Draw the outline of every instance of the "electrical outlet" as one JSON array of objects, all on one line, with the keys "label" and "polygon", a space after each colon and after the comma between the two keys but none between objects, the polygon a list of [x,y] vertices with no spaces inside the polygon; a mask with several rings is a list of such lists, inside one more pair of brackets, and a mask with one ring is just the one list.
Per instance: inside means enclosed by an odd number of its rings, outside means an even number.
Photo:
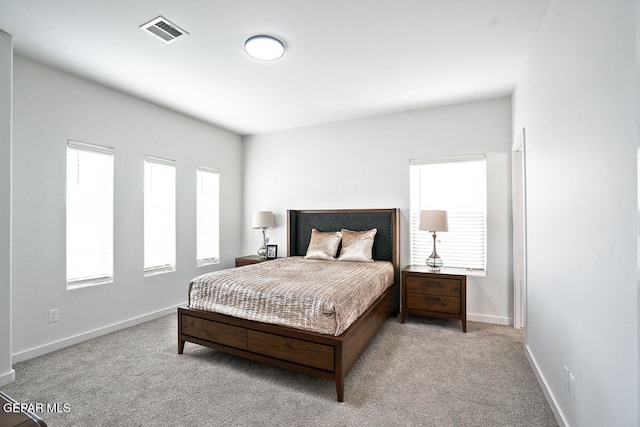
[{"label": "electrical outlet", "polygon": [[573,374],[571,373],[569,373],[568,384],[568,390],[571,397],[571,398],[575,400],[575,378]]},{"label": "electrical outlet", "polygon": [[569,368],[565,365],[563,366],[564,370],[564,374],[563,381],[565,389],[569,390],[569,382],[570,372]]},{"label": "electrical outlet", "polygon": [[59,319],[59,314],[58,309],[52,309],[47,313],[49,314],[48,319],[49,323],[57,322]]}]

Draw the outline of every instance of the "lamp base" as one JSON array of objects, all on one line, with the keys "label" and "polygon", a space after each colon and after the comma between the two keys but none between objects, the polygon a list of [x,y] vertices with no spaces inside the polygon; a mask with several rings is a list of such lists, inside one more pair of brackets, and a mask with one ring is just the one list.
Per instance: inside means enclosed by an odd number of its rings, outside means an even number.
[{"label": "lamp base", "polygon": [[266,257],[267,249],[266,244],[268,240],[266,237],[266,229],[262,227],[263,242],[257,253],[261,258],[266,259]]},{"label": "lamp base", "polygon": [[426,264],[434,271],[439,271],[442,266],[443,268],[443,262],[441,258],[436,255],[435,258],[433,255],[428,258],[427,257]]},{"label": "lamp base", "polygon": [[263,243],[261,247],[258,249],[257,254],[262,258],[266,258],[266,254],[267,250],[266,245]]},{"label": "lamp base", "polygon": [[431,266],[432,271],[439,271],[442,266],[443,268],[443,262],[437,253],[436,249],[436,245],[437,239],[436,232],[431,232],[433,239],[433,251],[429,258],[427,258],[426,263],[430,268]]}]

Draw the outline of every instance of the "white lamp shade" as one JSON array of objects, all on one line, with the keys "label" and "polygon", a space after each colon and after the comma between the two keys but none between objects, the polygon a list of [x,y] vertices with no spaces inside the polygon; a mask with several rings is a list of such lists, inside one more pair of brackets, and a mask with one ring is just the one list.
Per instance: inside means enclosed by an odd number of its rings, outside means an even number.
[{"label": "white lamp shade", "polygon": [[275,226],[273,213],[269,211],[258,211],[254,213],[253,220],[253,229],[264,228],[272,228]]},{"label": "white lamp shade", "polygon": [[419,229],[426,231],[448,231],[448,218],[447,211],[439,210],[422,210],[420,216],[420,220]]}]

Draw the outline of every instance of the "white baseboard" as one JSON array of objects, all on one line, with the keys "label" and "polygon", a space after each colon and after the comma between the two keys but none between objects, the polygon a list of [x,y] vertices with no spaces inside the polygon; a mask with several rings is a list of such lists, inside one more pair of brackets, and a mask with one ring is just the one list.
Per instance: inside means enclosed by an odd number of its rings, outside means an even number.
[{"label": "white baseboard", "polygon": [[557,405],[553,394],[548,386],[548,384],[544,377],[540,371],[536,362],[527,344],[524,348],[526,356],[539,383],[542,389],[546,399],[549,404],[552,411],[560,427],[568,427],[569,425],[560,409]]},{"label": "white baseboard", "polygon": [[0,375],[0,386],[3,386],[15,381],[15,371],[12,369],[6,373]]},{"label": "white baseboard", "polygon": [[94,338],[114,332],[171,314],[176,312],[177,307],[187,304],[187,302],[133,318],[97,329],[80,334],[41,346],[13,354],[12,359],[13,364],[19,362],[43,355],[50,352],[54,351]]},{"label": "white baseboard", "polygon": [[467,321],[473,321],[493,324],[504,325],[513,325],[513,320],[510,318],[498,317],[482,315],[475,314],[471,314],[467,313]]}]

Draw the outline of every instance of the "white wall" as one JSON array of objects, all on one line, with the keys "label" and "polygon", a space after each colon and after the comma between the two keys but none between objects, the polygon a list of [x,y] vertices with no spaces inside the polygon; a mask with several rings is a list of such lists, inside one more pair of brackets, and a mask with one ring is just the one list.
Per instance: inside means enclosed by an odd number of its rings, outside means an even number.
[{"label": "white wall", "polygon": [[468,286],[468,312],[471,319],[507,324],[512,322],[512,307],[510,186],[511,108],[510,98],[499,99],[388,115],[244,137],[244,189],[243,251],[247,254],[255,253],[261,242],[261,233],[251,229],[252,212],[256,210],[272,210],[276,216],[276,228],[268,231],[272,243],[277,244],[280,257],[286,255],[286,209],[397,208],[402,209],[402,266],[409,264],[409,159],[483,153],[487,154],[488,180],[488,277],[471,277]]},{"label": "white wall", "polygon": [[[637,205],[638,209],[637,214],[638,227],[637,232],[637,277],[638,291],[637,300],[638,314],[637,318],[638,324],[638,352],[637,354],[640,359],[640,7],[636,5],[636,16],[635,20],[636,26],[636,79],[637,99],[636,103],[637,107],[637,119],[638,133],[637,140],[638,146],[636,168],[638,187],[637,192],[638,196]],[[638,400],[637,407],[640,408],[640,371],[638,374]],[[639,412],[638,418],[640,418]]]},{"label": "white wall", "polygon": [[15,374],[12,368],[11,339],[11,210],[11,123],[13,49],[12,36],[0,30],[0,386],[13,381]]},{"label": "white wall", "polygon": [[[241,210],[241,138],[234,134],[17,56],[14,63],[13,243],[13,342],[14,362],[93,335],[92,331],[105,332],[164,312],[186,301],[188,281],[197,274],[232,265],[240,249],[239,233]],[[68,139],[115,147],[115,277],[113,283],[72,290],[66,290],[65,253],[65,191],[66,145]],[[143,272],[143,161],[146,154],[177,160],[177,272],[144,278]],[[195,196],[197,163],[219,168],[221,172],[221,264],[214,267],[195,267]],[[48,324],[48,309],[59,308],[59,322]]]},{"label": "white wall", "polygon": [[[536,41],[534,52],[517,86],[514,96],[514,135],[526,127],[528,248],[528,294],[526,348],[565,424],[573,426],[638,426],[638,360],[637,199],[638,102],[635,33],[637,0],[552,0]],[[575,398],[571,398],[564,385],[564,364],[575,376]]]}]

